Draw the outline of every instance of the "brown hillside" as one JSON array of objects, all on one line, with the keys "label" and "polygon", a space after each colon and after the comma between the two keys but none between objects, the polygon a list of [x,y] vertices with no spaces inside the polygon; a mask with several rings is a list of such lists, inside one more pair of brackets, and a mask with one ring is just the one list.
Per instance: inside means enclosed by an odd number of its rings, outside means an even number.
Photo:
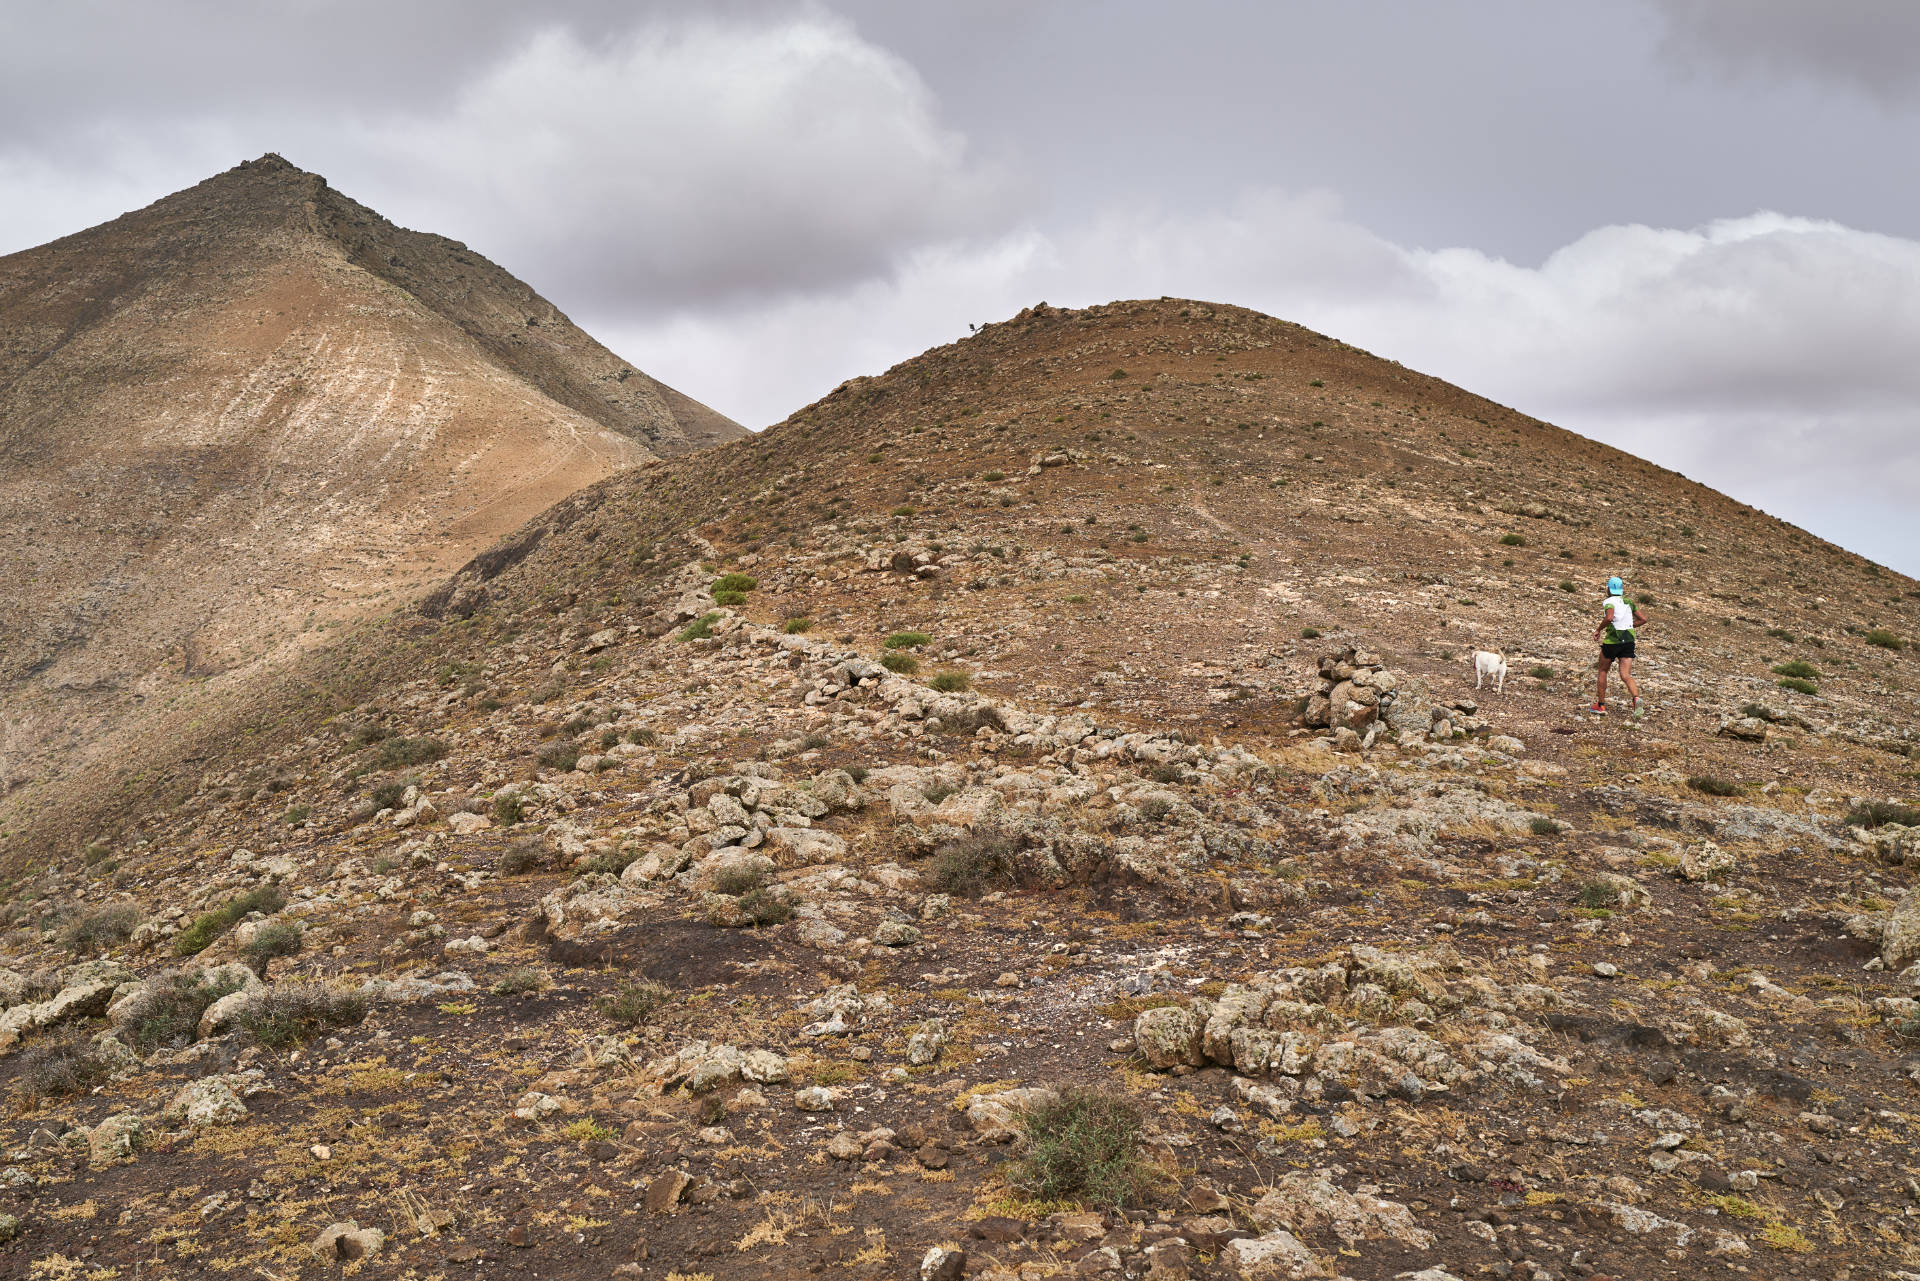
[{"label": "brown hillside", "polygon": [[398,228],[276,156],[266,156],[92,230],[0,260],[0,717],[0,796],[99,756],[142,751],[128,734],[187,688],[236,676],[347,621],[394,608],[520,522],[580,487],[636,463],[745,434],[738,426],[623,364],[523,284],[455,242]]},{"label": "brown hillside", "polygon": [[[227,742],[140,757],[146,778],[17,816],[12,857],[36,863],[12,888],[0,1076],[20,1092],[6,1142],[24,1176],[17,1255],[131,1269],[160,1255],[288,1276],[370,1251],[357,1276],[535,1264],[542,1276],[933,1277],[1392,1278],[1885,1275],[1920,1268],[1909,1198],[1920,950],[1915,794],[1917,586],[1681,478],[1300,328],[1238,309],[1165,299],[1022,315],[838,391],[760,436],[622,472],[567,498],[476,558],[411,611],[310,652],[277,688],[208,718]],[[1643,606],[1643,714],[1584,715],[1600,582],[1617,570]],[[1105,1185],[1050,1157],[1086,1151],[1044,1092],[1079,1088],[1120,1158]],[[1506,690],[1473,687],[1475,644],[1507,651]],[[243,957],[269,981],[214,1010],[209,994],[244,982]]]}]

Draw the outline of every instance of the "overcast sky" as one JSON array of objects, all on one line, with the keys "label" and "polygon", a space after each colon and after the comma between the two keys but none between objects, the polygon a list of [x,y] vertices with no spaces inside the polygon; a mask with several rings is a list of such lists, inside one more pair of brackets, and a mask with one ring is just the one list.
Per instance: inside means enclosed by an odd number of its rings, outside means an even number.
[{"label": "overcast sky", "polygon": [[1675,468],[1906,572],[1920,573],[1920,4],[1912,0],[1155,0],[842,0],[838,3],[424,0],[173,3],[0,0],[0,254],[96,223],[272,149],[399,222],[460,238],[518,274],[639,366],[754,427],[775,421],[853,374],[870,373],[1040,299],[1064,306],[1167,293],[1238,303],[1298,321]]}]

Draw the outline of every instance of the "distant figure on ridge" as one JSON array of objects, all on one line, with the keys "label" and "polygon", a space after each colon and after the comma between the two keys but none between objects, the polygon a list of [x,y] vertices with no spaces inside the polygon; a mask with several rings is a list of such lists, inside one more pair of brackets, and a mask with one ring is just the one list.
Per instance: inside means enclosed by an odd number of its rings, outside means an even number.
[{"label": "distant figure on ridge", "polygon": [[1640,700],[1639,689],[1631,674],[1635,653],[1635,635],[1637,627],[1644,625],[1644,619],[1637,606],[1625,597],[1623,580],[1615,575],[1607,581],[1608,598],[1603,602],[1603,616],[1593,638],[1600,643],[1596,700],[1590,711],[1603,715],[1607,713],[1606,692],[1609,668],[1616,660],[1619,664],[1620,678],[1632,697],[1631,711],[1638,711]]}]

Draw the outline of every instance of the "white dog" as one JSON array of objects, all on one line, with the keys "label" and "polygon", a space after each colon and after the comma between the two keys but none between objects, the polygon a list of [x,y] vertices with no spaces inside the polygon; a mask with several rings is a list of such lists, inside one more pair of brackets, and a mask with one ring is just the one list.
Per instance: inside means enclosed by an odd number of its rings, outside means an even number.
[{"label": "white dog", "polygon": [[1485,678],[1495,678],[1497,691],[1504,694],[1504,680],[1507,673],[1507,663],[1502,653],[1477,649],[1474,653],[1474,662],[1476,675],[1475,689],[1480,689]]}]

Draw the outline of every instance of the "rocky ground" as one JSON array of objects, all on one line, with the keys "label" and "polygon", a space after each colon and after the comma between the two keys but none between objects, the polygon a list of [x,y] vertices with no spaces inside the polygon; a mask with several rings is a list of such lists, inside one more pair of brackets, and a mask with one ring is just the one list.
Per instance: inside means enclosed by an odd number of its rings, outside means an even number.
[{"label": "rocky ground", "polygon": [[[10,1089],[0,1255],[25,1276],[775,1276],[1400,1278],[1895,1277],[1920,1273],[1920,1192],[1910,1122],[1920,1070],[1920,897],[1912,896],[1915,586],[1670,476],[1295,328],[1233,310],[1170,302],[1024,315],[832,396],[757,440],[642,469],[569,501],[449,582],[424,608],[304,672],[334,703],[253,709],[222,756],[152,769],[173,790],[103,821],[85,848],[35,860],[10,887],[0,1074]],[[1584,716],[1587,641],[1609,569],[1647,603],[1644,716]],[[1036,1178],[1062,1109],[1092,1097],[1139,1124],[1123,1192],[1108,1199]],[[1506,690],[1473,687],[1474,645],[1508,651]]]}]

